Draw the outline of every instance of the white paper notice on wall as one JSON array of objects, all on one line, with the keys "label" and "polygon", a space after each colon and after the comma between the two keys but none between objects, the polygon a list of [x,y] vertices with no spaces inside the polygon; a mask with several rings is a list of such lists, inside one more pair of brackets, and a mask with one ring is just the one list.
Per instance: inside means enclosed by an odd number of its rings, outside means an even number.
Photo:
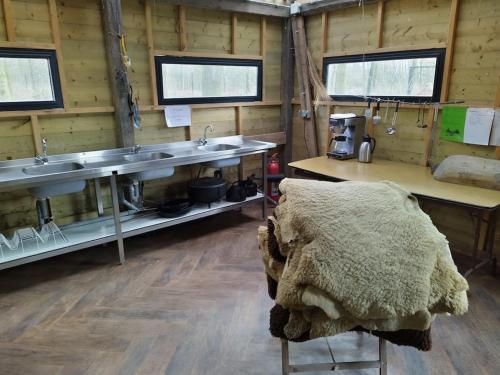
[{"label": "white paper notice on wall", "polygon": [[496,109],[495,112],[492,129],[491,132],[490,140],[489,144],[493,146],[500,146],[500,109]]},{"label": "white paper notice on wall", "polygon": [[468,108],[465,121],[464,134],[464,138],[463,142],[469,144],[488,145],[495,112],[493,108]]},{"label": "white paper notice on wall", "polygon": [[191,107],[188,105],[174,105],[172,106],[166,106],[164,109],[165,118],[167,127],[180,127],[191,126]]}]

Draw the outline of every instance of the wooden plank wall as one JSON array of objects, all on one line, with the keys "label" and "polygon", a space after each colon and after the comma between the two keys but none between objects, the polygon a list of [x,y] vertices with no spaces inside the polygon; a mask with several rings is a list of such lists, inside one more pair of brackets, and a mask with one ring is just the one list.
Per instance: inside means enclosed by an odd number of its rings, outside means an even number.
[{"label": "wooden plank wall", "polygon": [[[321,68],[323,55],[338,53],[354,54],[364,51],[372,51],[378,47],[407,49],[444,44],[448,41],[449,22],[452,0],[385,0],[381,13],[379,3],[367,4],[364,8],[354,7],[308,17],[306,25],[309,46],[318,68]],[[468,105],[493,106],[500,73],[499,69],[500,49],[498,38],[500,18],[500,3],[495,0],[460,0],[450,80],[449,99],[465,100]],[[397,124],[398,132],[394,137],[385,135],[384,124],[374,127],[374,135],[377,140],[376,157],[416,164],[426,164],[426,151],[431,129],[416,128],[417,109],[404,107],[399,112]],[[472,221],[469,215],[460,209],[448,209],[428,204],[427,208],[433,219],[455,247],[467,251],[472,245]],[[432,150],[433,162],[437,163],[447,156],[455,154],[464,154],[495,158],[495,148],[441,141],[437,139]],[[318,130],[321,154],[325,153],[328,140],[328,115],[334,112],[352,112],[363,114],[366,107],[364,103],[349,103],[344,105],[321,106],[318,115]],[[294,125],[293,159],[298,161],[306,156],[302,128],[297,116]],[[383,119],[386,110],[383,105],[381,113]],[[500,226],[496,238],[500,239]],[[392,113],[390,109],[388,119],[389,123]],[[297,112],[299,106],[293,106]],[[438,117],[438,135],[440,121]]]},{"label": "wooden plank wall", "polygon": [[[122,0],[123,18],[128,52],[132,60],[130,79],[141,108],[142,126],[136,132],[136,141],[142,145],[200,138],[205,124],[213,124],[216,130],[214,136],[242,134],[251,135],[279,132],[280,108],[280,85],[282,20],[273,18],[185,8],[180,12],[178,7],[155,1]],[[59,53],[63,61],[62,74],[66,81],[64,110],[12,113],[0,112],[0,160],[34,156],[41,137],[47,137],[49,144],[49,154],[105,149],[117,146],[117,130],[114,123],[112,102],[104,44],[99,0],[11,0],[11,16],[7,18],[15,31],[15,43],[24,43],[33,48],[47,46],[54,48],[60,44]],[[188,130],[181,128],[171,129],[165,128],[162,108],[156,106],[150,60],[154,50],[177,51],[183,49],[190,52],[249,55],[264,54],[265,74],[264,78],[265,96],[263,103],[241,103],[237,106],[225,105],[195,105],[193,111],[193,126]],[[14,228],[35,224],[35,200],[22,190],[11,193],[0,193],[0,232],[7,234]],[[53,207],[58,224],[95,216],[92,190],[90,185],[84,193],[53,198]],[[181,191],[192,174],[191,168],[178,168],[173,178],[147,183],[146,194],[148,198],[162,198]],[[0,46],[7,46],[14,42],[8,38],[3,8],[0,7]],[[243,174],[260,173],[260,159],[251,157],[245,159]],[[231,179],[237,177],[237,170],[233,169],[226,175]],[[40,129],[33,128],[30,120],[34,115]],[[111,207],[105,185],[105,207]],[[52,18],[49,6],[51,2],[56,6]],[[241,115],[237,126],[237,112]]]}]

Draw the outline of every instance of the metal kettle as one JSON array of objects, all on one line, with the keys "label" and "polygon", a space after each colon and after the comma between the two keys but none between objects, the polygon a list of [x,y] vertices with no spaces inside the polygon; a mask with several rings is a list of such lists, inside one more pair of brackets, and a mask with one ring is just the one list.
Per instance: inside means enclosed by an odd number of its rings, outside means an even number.
[{"label": "metal kettle", "polygon": [[370,163],[372,160],[373,153],[375,149],[376,143],[375,138],[373,138],[368,135],[367,135],[363,137],[362,142],[359,149],[358,157],[358,161],[361,162],[366,163]]}]

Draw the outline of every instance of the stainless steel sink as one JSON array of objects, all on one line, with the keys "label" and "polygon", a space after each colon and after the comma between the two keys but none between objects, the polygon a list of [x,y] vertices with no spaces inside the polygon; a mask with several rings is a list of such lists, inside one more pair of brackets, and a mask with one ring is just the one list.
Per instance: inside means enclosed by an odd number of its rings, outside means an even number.
[{"label": "stainless steel sink", "polygon": [[[28,190],[30,194],[38,198],[52,197],[82,191],[86,185],[86,180],[79,180],[81,181],[61,182],[52,183],[29,188]],[[39,176],[51,174],[56,174],[80,170],[84,168],[84,165],[74,162],[67,162],[63,163],[47,163],[47,164],[31,166],[23,168],[23,173],[33,176]]]},{"label": "stainless steel sink", "polygon": [[[219,169],[221,168],[235,166],[239,165],[241,161],[239,157],[232,157],[234,158],[229,158],[207,162],[202,163],[200,164],[206,167]],[[202,151],[206,151],[213,152],[220,151],[235,150],[241,148],[240,146],[229,144],[208,144],[203,146],[198,146],[198,150]]]},{"label": "stainless steel sink", "polygon": [[[37,158],[27,158],[14,160],[0,161],[0,191],[5,191],[43,185],[44,191],[34,188],[30,191],[46,194],[48,196],[59,194],[63,189],[56,188],[63,184],[68,184],[78,180],[77,185],[67,186],[72,191],[84,188],[83,180],[110,176],[113,172],[119,175],[130,175],[134,173],[149,172],[145,174],[134,175],[142,179],[156,177],[150,170],[158,171],[158,175],[163,176],[173,173],[173,167],[180,165],[190,165],[202,163],[215,167],[235,165],[239,163],[242,155],[248,155],[261,152],[276,146],[274,144],[246,139],[242,136],[229,136],[209,139],[204,138],[202,143],[194,140],[169,143],[114,149],[45,156]],[[43,165],[36,162],[45,161]]]},{"label": "stainless steel sink", "polygon": [[233,150],[241,148],[240,146],[228,144],[209,144],[202,146],[198,146],[198,150],[205,151],[220,151]]},{"label": "stainless steel sink", "polygon": [[150,161],[165,159],[174,157],[173,156],[173,155],[167,153],[161,152],[153,152],[149,153],[141,153],[124,155],[123,158],[124,159],[129,162],[133,162]]},{"label": "stainless steel sink", "polygon": [[82,169],[85,167],[83,165],[75,162],[67,162],[65,163],[49,163],[41,165],[37,165],[23,168],[23,172],[28,175],[42,175],[60,173],[69,172]]},{"label": "stainless steel sink", "polygon": [[[138,172],[131,173],[126,176],[133,180],[144,181],[163,178],[169,177],[174,174],[174,167],[164,167],[156,169]],[[174,156],[168,153],[158,152],[151,152],[149,153],[140,153],[124,155],[123,159],[128,162],[138,162],[159,160],[171,158]]]}]

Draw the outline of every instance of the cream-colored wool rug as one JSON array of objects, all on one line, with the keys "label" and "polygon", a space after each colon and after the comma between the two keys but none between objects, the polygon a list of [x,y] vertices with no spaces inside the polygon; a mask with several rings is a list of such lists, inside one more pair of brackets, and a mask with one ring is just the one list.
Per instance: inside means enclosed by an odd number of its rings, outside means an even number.
[{"label": "cream-colored wool rug", "polygon": [[[360,326],[370,330],[391,331],[402,329],[428,330],[435,313],[464,314],[467,310],[467,282],[458,272],[452,260],[447,240],[435,227],[428,216],[419,208],[416,198],[396,184],[389,182],[368,183],[362,182],[350,182],[334,183],[309,180],[285,179],[280,185],[282,196],[274,216],[275,235],[282,253],[288,259],[284,269],[274,268],[263,250],[264,262],[269,275],[279,281],[276,302],[291,312],[289,323],[284,330],[289,339],[297,337],[310,329],[311,337],[330,336]],[[266,248],[267,232],[261,229],[259,235],[261,249]]]}]

